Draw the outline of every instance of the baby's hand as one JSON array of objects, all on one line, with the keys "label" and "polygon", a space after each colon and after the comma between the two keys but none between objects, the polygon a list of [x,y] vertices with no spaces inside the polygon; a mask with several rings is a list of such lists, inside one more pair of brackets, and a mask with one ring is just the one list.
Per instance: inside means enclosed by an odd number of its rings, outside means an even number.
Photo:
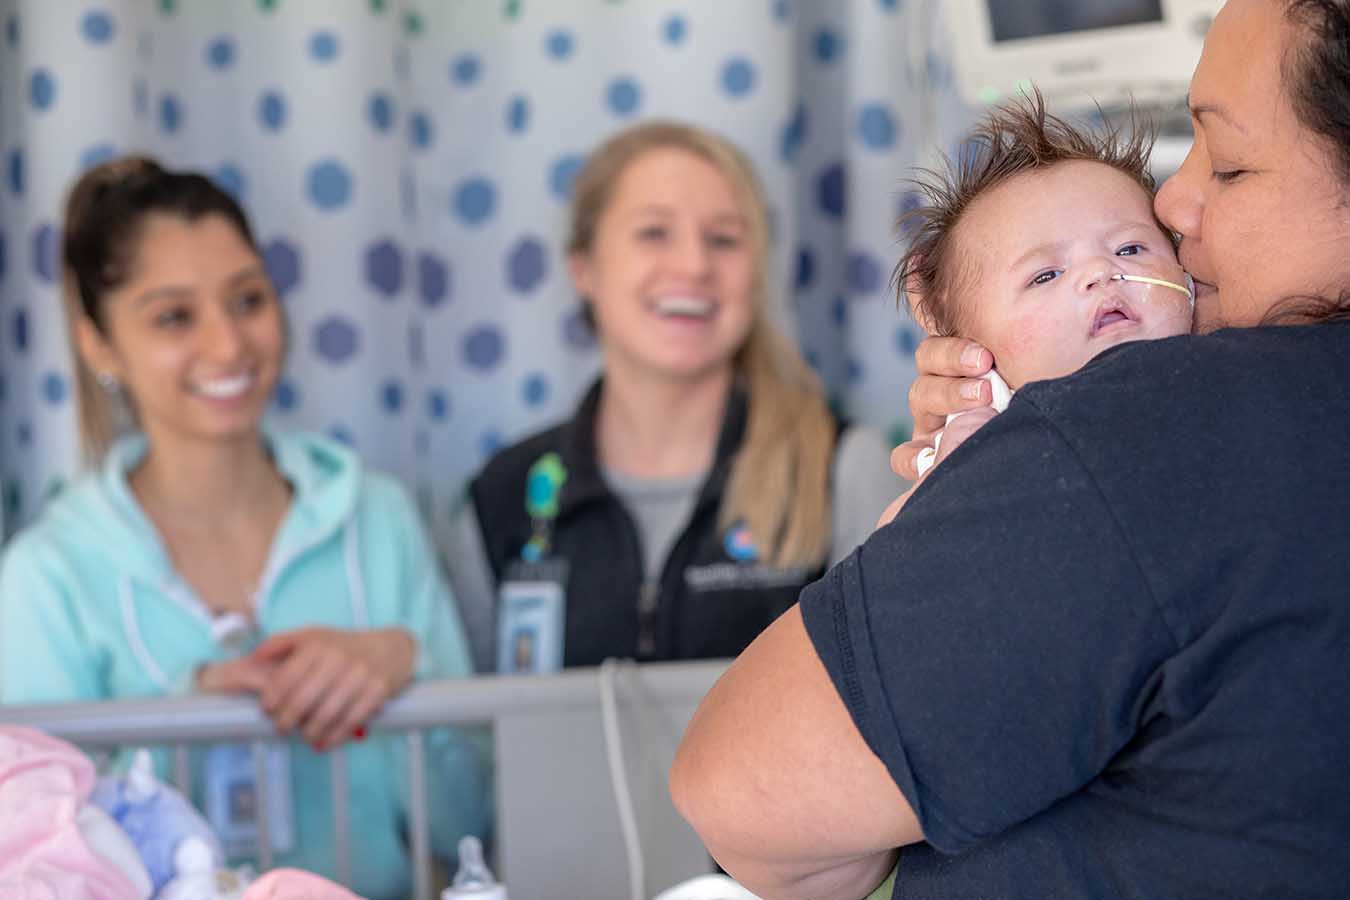
[{"label": "baby's hand", "polygon": [[[882,514],[877,524],[878,529],[891,522],[907,502],[914,491],[938,465],[980,428],[998,414],[991,406],[985,406],[959,414],[940,431],[939,446],[931,466],[926,469],[908,490],[893,501]],[[910,452],[910,445],[899,445],[892,454],[892,468],[899,473],[904,463],[896,458]]]}]

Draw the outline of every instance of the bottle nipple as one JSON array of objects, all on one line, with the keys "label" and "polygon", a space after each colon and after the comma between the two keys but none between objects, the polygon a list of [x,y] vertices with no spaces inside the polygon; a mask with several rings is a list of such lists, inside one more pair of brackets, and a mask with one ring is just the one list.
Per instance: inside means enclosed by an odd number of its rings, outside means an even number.
[{"label": "bottle nipple", "polygon": [[147,801],[159,792],[159,782],[154,773],[153,764],[149,751],[141,747],[134,754],[132,764],[127,774],[125,793],[128,800],[135,803],[142,803]]},{"label": "bottle nipple", "polygon": [[507,900],[506,888],[498,883],[484,861],[481,842],[476,836],[467,835],[460,840],[458,846],[459,866],[450,886],[442,892],[442,900],[457,900],[471,898],[475,900]]}]

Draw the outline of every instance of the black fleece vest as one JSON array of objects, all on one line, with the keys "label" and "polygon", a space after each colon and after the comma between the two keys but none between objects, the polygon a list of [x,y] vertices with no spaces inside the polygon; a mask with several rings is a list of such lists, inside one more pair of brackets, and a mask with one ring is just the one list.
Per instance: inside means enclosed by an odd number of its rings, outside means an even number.
[{"label": "black fleece vest", "polygon": [[469,488],[494,574],[500,584],[532,535],[534,526],[524,504],[528,470],[547,452],[558,453],[567,472],[553,526],[550,556],[568,560],[564,638],[564,666],[597,665],[607,657],[623,657],[646,661],[731,657],[740,653],[773,620],[795,603],[801,588],[823,574],[823,569],[775,569],[754,559],[753,543],[743,528],[718,529],[718,513],[733,457],[743,438],[746,422],[746,397],[737,389],[729,397],[713,466],[697,497],[691,517],[675,542],[656,582],[644,581],[639,533],[630,514],[606,485],[600,473],[595,444],[595,425],[601,385],[597,380],[570,421],[517,443],[494,456]]}]

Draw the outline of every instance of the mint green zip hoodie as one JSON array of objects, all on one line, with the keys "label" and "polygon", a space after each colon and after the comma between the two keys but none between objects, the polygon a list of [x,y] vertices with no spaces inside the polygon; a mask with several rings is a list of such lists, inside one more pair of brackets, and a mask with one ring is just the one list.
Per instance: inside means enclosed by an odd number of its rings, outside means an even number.
[{"label": "mint green zip hoodie", "polygon": [[[189,692],[197,666],[229,657],[213,636],[211,615],[173,568],[158,535],[132,496],[125,476],[146,451],[140,435],[123,438],[110,451],[101,472],[87,475],[51,502],[38,521],[14,537],[0,561],[0,695],[5,703],[36,703],[162,696]],[[337,443],[311,435],[270,433],[265,437],[279,470],[292,486],[293,500],[274,542],[253,604],[262,638],[308,625],[345,629],[402,626],[418,640],[417,678],[468,677],[472,667],[460,620],[407,493],[387,476],[364,470],[355,454]],[[407,775],[402,741],[391,736],[347,744],[353,889],[366,898],[405,896],[410,892],[410,859],[400,838],[405,822]],[[487,817],[486,773],[478,743],[449,727],[426,734],[433,847],[449,853],[464,833],[484,833]],[[336,869],[329,783],[330,759],[293,740],[289,745],[297,848],[275,861],[333,877]]]}]

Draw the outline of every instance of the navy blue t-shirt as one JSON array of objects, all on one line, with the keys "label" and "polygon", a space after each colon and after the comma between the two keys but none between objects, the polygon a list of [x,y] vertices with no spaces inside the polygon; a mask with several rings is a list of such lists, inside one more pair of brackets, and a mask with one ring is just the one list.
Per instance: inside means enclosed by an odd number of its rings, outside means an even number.
[{"label": "navy blue t-shirt", "polygon": [[1234,330],[1116,347],[1069,378],[1026,386],[1008,409],[952,454],[916,493],[899,518],[802,594],[801,609],[812,641],[860,731],[916,811],[928,842],[902,851],[895,898],[1041,898],[1350,897],[1350,323],[1309,326]]}]

